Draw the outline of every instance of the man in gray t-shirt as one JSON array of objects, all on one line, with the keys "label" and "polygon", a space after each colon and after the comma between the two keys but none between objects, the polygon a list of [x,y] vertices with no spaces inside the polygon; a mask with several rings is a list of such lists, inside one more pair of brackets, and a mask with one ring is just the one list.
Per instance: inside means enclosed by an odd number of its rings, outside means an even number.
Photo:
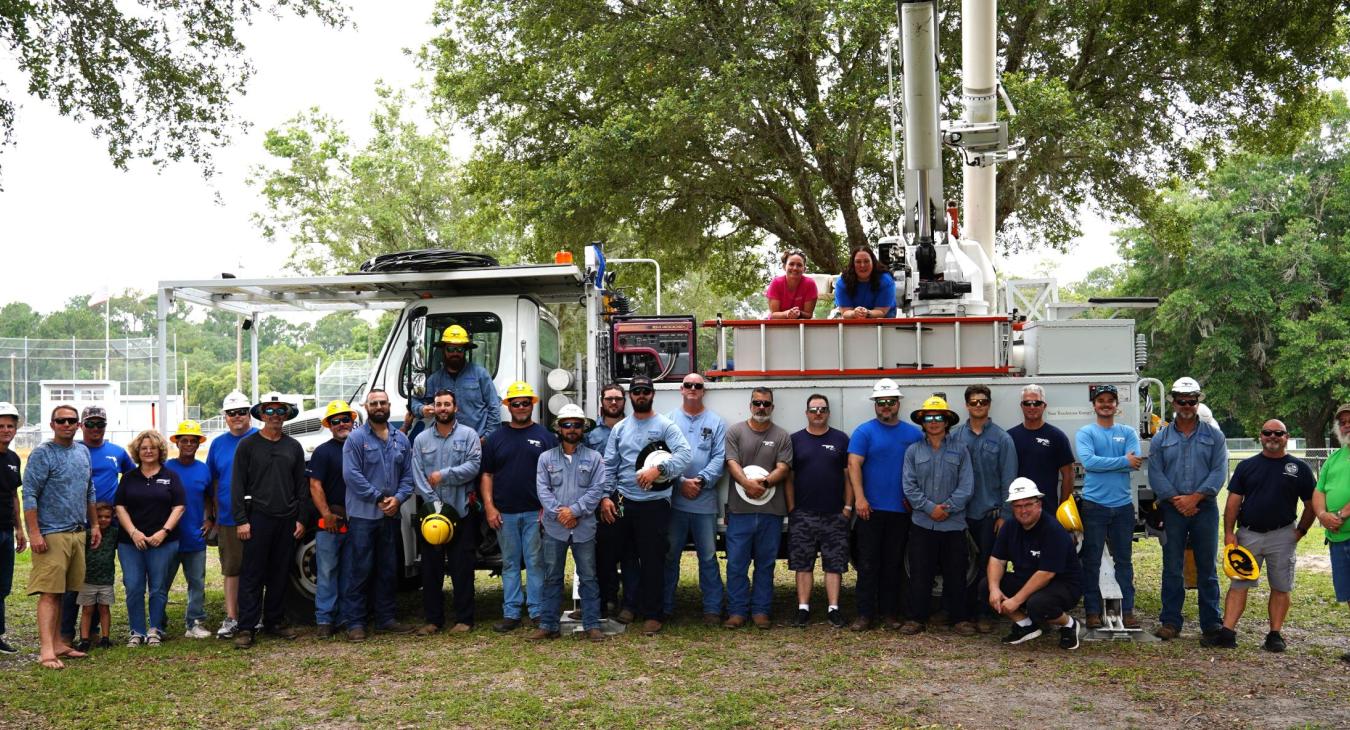
[{"label": "man in gray t-shirt", "polygon": [[[791,508],[783,484],[787,480],[792,460],[791,438],[786,431],[772,423],[773,393],[769,388],[756,388],[751,392],[751,419],[728,426],[725,447],[727,468],[731,481],[727,511],[727,593],[729,618],[724,625],[730,629],[744,625],[748,612],[758,628],[767,629],[771,627],[769,612],[772,603],[773,575],[782,529],[783,519]],[[753,593],[747,573],[752,557],[755,565]],[[756,473],[752,466],[761,469],[758,478],[747,477],[746,470]]]}]

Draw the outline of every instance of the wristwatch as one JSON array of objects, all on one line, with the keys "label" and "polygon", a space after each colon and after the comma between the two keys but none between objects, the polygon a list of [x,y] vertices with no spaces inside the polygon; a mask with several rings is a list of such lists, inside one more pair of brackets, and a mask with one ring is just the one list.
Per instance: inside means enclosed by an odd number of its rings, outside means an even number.
[{"label": "wristwatch", "polygon": [[707,482],[706,478],[700,476],[695,479],[700,489],[706,488]]}]

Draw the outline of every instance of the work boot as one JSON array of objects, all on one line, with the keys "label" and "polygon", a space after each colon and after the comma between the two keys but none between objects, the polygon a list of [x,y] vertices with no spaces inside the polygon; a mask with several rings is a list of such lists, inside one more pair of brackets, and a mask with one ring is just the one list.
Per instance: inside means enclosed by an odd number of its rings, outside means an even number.
[{"label": "work boot", "polygon": [[721,625],[725,628],[732,629],[737,629],[745,625],[747,619],[743,616],[737,615],[732,615]]},{"label": "work boot", "polygon": [[619,613],[615,619],[619,624],[630,624],[636,619],[636,615],[631,609],[624,608]]},{"label": "work boot", "polygon": [[901,634],[908,635],[915,635],[924,631],[925,627],[924,624],[913,620],[909,620],[899,625],[898,629]]},{"label": "work boot", "polygon": [[471,625],[464,623],[456,623],[450,628],[449,633],[454,634],[466,634],[471,632],[473,627]]},{"label": "work boot", "polygon": [[653,619],[649,619],[644,622],[642,628],[643,634],[647,636],[653,636],[662,630],[662,624],[660,621]]},{"label": "work boot", "polygon": [[247,649],[252,648],[254,641],[254,632],[246,629],[240,629],[235,632],[233,640],[234,648],[239,649]]},{"label": "work boot", "polygon": [[[1085,624],[1087,629],[1092,630],[1103,628],[1103,621],[1101,615],[1098,613],[1086,613]],[[1132,614],[1125,614],[1128,616],[1132,616]]]},{"label": "work boot", "polygon": [[1175,639],[1180,636],[1180,630],[1176,627],[1166,624],[1161,624],[1154,629],[1153,634],[1157,637],[1165,641]]},{"label": "work boot", "polygon": [[292,640],[298,637],[298,632],[293,628],[288,625],[282,624],[264,630],[266,634],[286,640]]},{"label": "work boot", "polygon": [[981,617],[976,620],[975,625],[976,631],[981,634],[989,634],[995,629],[992,620],[987,617]]},{"label": "work boot", "polygon": [[605,641],[606,637],[603,631],[598,628],[594,628],[587,630],[586,634],[589,641],[594,642],[601,642]]},{"label": "work boot", "polygon": [[322,640],[330,639],[334,634],[334,627],[330,624],[318,624],[316,627],[316,638]]},{"label": "work boot", "polygon": [[367,634],[364,628],[359,626],[358,626],[347,629],[346,634],[347,641],[354,642],[364,642],[367,638]]},{"label": "work boot", "polygon": [[768,630],[772,628],[772,622],[768,615],[762,614],[755,614],[751,616],[753,622],[756,627],[762,630]]},{"label": "work boot", "polygon": [[1122,621],[1124,628],[1132,630],[1142,629],[1142,625],[1132,612],[1125,612],[1122,617]]},{"label": "work boot", "polygon": [[882,618],[882,626],[887,630],[900,630],[904,623],[916,623],[914,622],[901,622],[896,616],[887,616]]},{"label": "work boot", "polygon": [[720,624],[722,620],[720,615],[715,613],[705,613],[703,615],[702,622],[704,626],[712,627]]},{"label": "work boot", "polygon": [[871,617],[859,615],[850,627],[850,630],[854,632],[864,632],[869,631],[872,627]]},{"label": "work boot", "polygon": [[441,628],[433,623],[427,623],[417,628],[415,632],[414,632],[416,636],[423,637],[430,636],[436,634]]},{"label": "work boot", "polygon": [[560,631],[541,628],[537,628],[525,637],[528,641],[538,641],[556,639],[560,637]]},{"label": "work boot", "polygon": [[393,621],[378,627],[379,633],[402,634],[406,634],[414,632],[417,627],[396,621]]},{"label": "work boot", "polygon": [[975,625],[968,621],[959,621],[953,627],[953,631],[960,636],[974,636],[977,632]]},{"label": "work boot", "polygon": [[521,620],[518,618],[504,618],[493,625],[493,631],[500,633],[507,633],[521,627]]}]

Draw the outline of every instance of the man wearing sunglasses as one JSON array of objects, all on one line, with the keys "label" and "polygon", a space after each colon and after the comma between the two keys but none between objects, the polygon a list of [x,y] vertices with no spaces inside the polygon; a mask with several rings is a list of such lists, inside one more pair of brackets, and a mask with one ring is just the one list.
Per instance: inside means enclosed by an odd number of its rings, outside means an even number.
[{"label": "man wearing sunglasses", "polygon": [[[1324,530],[1330,557],[1334,595],[1337,603],[1350,603],[1350,516],[1350,403],[1344,403],[1336,409],[1332,426],[1333,435],[1340,448],[1329,456],[1319,472],[1312,502],[1313,509]],[[1343,662],[1350,662],[1350,651],[1339,656]]]},{"label": "man wearing sunglasses", "polygon": [[250,414],[251,404],[245,395],[236,390],[228,394],[223,401],[222,410],[227,432],[214,437],[208,452],[206,461],[212,480],[213,511],[218,520],[217,529],[218,557],[223,578],[224,605],[226,616],[216,634],[218,639],[233,639],[238,626],[238,595],[243,556],[243,545],[237,534],[232,494],[234,456],[242,440],[256,433]]},{"label": "man wearing sunglasses", "polygon": [[1216,497],[1227,475],[1228,456],[1223,433],[1199,420],[1197,409],[1203,395],[1199,384],[1192,378],[1184,377],[1174,382],[1168,395],[1175,409],[1175,418],[1153,438],[1148,463],[1149,483],[1159,502],[1164,522],[1163,565],[1160,623],[1153,633],[1166,641],[1180,636],[1183,622],[1182,611],[1186,594],[1183,571],[1187,545],[1193,549],[1197,583],[1199,622],[1204,636],[1212,640],[1222,625],[1219,586],[1216,569],[1219,517]]},{"label": "man wearing sunglasses", "polygon": [[793,466],[786,485],[788,499],[791,505],[789,532],[789,569],[795,572],[798,604],[794,627],[806,628],[810,620],[810,597],[813,586],[816,555],[820,555],[824,572],[827,601],[826,619],[833,628],[843,628],[845,624],[839,603],[843,573],[847,570],[849,557],[848,530],[853,511],[854,490],[848,479],[848,434],[829,426],[830,406],[827,395],[815,393],[808,396],[806,412],[807,427],[791,435]]},{"label": "man wearing sunglasses", "polygon": [[346,401],[333,400],[327,406],[323,423],[332,437],[315,449],[308,464],[307,472],[310,498],[320,516],[319,528],[315,534],[316,587],[315,604],[316,636],[321,639],[331,638],[337,627],[346,623],[340,609],[343,591],[342,571],[351,559],[351,543],[347,540],[346,507],[346,485],[343,476],[343,448],[356,424],[357,414]]},{"label": "man wearing sunglasses", "polygon": [[726,424],[720,416],[704,407],[705,382],[701,374],[691,373],[683,378],[681,386],[682,406],[673,410],[668,416],[682,432],[692,449],[692,458],[673,489],[671,518],[663,597],[663,612],[667,618],[674,614],[674,597],[679,578],[681,558],[686,540],[693,540],[697,559],[704,626],[720,624],[724,588],[715,552],[715,536],[718,507],[716,503],[716,485],[723,472],[725,457]]},{"label": "man wearing sunglasses", "polygon": [[1044,389],[1038,384],[1029,384],[1022,388],[1020,406],[1024,421],[1008,429],[1008,434],[1013,441],[1017,457],[1017,476],[1031,479],[1044,496],[1044,509],[1052,513],[1062,501],[1072,495],[1074,483],[1073,465],[1075,458],[1071,442],[1063,431],[1045,420],[1047,405]]},{"label": "man wearing sunglasses", "polygon": [[[785,485],[792,465],[792,441],[788,433],[772,421],[774,402],[773,391],[765,386],[752,389],[750,400],[750,419],[729,426],[726,437],[726,467],[733,484],[728,496],[726,541],[728,618],[724,624],[728,629],[743,626],[748,616],[759,629],[766,630],[772,627],[770,616],[773,594],[773,576],[781,539],[783,520],[790,508]],[[763,477],[753,478],[745,472],[751,466],[760,468]],[[748,573],[753,562],[753,586]]]},{"label": "man wearing sunglasses", "polygon": [[[1312,499],[1316,482],[1311,469],[1305,462],[1287,453],[1288,431],[1282,420],[1272,419],[1264,423],[1260,432],[1261,452],[1240,462],[1229,481],[1224,516],[1224,545],[1241,545],[1252,553],[1258,567],[1264,564],[1263,575],[1270,584],[1268,607],[1269,630],[1262,647],[1271,652],[1283,652],[1286,646],[1281,630],[1290,605],[1290,595],[1293,587],[1297,544],[1307,533],[1315,518]],[[1236,626],[1245,609],[1249,589],[1258,585],[1259,578],[1251,581],[1232,580],[1225,599],[1223,625],[1209,644],[1225,648],[1236,648]],[[1302,519],[1295,520],[1299,502],[1303,503]]]}]

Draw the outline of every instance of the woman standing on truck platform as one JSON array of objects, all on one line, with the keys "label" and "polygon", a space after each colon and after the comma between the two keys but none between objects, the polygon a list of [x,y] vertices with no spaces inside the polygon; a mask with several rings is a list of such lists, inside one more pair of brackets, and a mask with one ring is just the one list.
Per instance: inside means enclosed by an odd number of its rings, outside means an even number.
[{"label": "woman standing on truck platform", "polygon": [[862,247],[852,253],[849,266],[835,283],[835,302],[841,316],[845,319],[894,317],[896,313],[895,283],[891,274],[880,269],[875,255],[870,248]]},{"label": "woman standing on truck platform", "polygon": [[811,319],[819,294],[814,280],[805,275],[806,262],[804,253],[798,250],[789,250],[782,255],[781,260],[785,273],[773,279],[764,293],[769,302],[769,319]]}]

